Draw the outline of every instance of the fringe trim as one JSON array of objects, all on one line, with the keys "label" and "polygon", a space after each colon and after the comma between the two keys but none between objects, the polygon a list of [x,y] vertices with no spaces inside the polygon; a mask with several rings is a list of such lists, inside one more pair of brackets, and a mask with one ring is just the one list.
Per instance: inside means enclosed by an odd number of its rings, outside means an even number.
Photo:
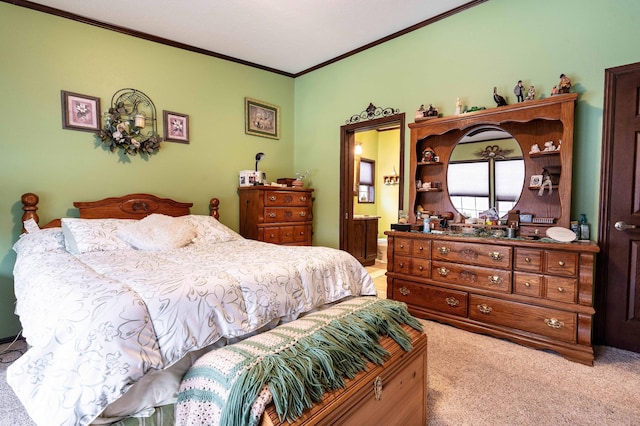
[{"label": "fringe trim", "polygon": [[405,324],[419,331],[423,331],[420,322],[409,314],[404,303],[382,299],[366,308],[332,321],[326,326],[308,336],[302,338],[294,345],[274,354],[263,357],[260,362],[242,373],[233,385],[221,416],[221,426],[242,425],[256,425],[260,419],[251,417],[251,407],[265,384],[270,390],[280,421],[294,421],[321,399],[325,392],[344,387],[346,378],[352,378],[366,368],[367,360],[382,365],[388,353],[379,343],[380,336],[389,336],[406,351],[411,351],[411,340],[401,326]]}]

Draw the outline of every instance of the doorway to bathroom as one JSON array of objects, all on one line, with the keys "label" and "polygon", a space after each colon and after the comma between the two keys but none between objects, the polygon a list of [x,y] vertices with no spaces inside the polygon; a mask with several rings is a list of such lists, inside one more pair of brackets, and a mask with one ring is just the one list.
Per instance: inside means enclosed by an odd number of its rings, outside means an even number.
[{"label": "doorway to bathroom", "polygon": [[[390,224],[397,221],[399,211],[403,209],[404,199],[404,164],[405,114],[403,113],[345,125],[341,127],[340,249],[347,251],[367,265],[372,265],[375,259],[386,261],[384,250],[386,246],[384,231],[390,229]],[[371,174],[371,180],[361,180],[360,173],[364,158],[367,168]],[[375,223],[375,230],[370,229]]]}]

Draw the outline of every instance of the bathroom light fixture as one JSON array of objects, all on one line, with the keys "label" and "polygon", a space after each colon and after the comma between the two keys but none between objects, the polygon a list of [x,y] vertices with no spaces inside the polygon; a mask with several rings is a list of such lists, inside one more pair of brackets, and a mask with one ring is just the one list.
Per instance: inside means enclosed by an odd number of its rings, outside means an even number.
[{"label": "bathroom light fixture", "polygon": [[359,156],[362,155],[363,149],[362,144],[358,142],[359,143],[356,143],[354,151],[355,155]]}]

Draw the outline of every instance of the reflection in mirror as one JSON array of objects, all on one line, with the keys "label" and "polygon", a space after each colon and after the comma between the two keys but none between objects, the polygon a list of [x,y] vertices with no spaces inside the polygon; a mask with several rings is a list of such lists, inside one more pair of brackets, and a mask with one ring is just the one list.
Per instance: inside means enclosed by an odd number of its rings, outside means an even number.
[{"label": "reflection in mirror", "polygon": [[473,130],[466,134],[457,144],[451,154],[447,171],[447,187],[451,201],[456,210],[466,217],[478,218],[489,209],[495,208],[500,218],[504,217],[517,203],[523,188],[525,170],[522,152],[518,143],[510,134],[496,127],[481,127]]}]

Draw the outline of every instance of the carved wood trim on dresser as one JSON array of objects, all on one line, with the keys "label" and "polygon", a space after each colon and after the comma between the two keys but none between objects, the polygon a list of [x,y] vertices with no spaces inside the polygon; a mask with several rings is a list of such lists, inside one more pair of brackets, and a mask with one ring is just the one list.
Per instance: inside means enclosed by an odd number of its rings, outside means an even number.
[{"label": "carved wood trim on dresser", "polygon": [[530,347],[555,351],[572,361],[593,365],[594,355],[591,341],[593,316],[594,258],[599,249],[594,242],[561,243],[518,239],[465,237],[439,234],[425,234],[417,232],[385,231],[388,238],[387,297],[407,303],[411,313],[417,317],[436,320],[468,330],[505,338]]}]

